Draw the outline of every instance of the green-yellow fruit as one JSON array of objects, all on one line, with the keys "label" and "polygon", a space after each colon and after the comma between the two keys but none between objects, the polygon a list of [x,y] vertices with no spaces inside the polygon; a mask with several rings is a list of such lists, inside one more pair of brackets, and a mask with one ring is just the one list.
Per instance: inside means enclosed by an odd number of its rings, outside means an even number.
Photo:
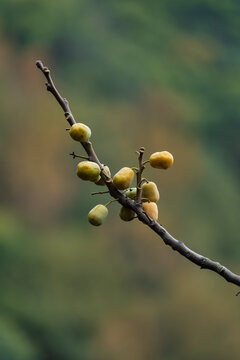
[{"label": "green-yellow fruit", "polygon": [[126,196],[133,200],[136,198],[137,188],[135,187],[133,188],[129,188],[125,193]]},{"label": "green-yellow fruit", "polygon": [[108,214],[108,210],[107,207],[101,204],[97,205],[88,213],[88,220],[91,224],[95,226],[99,226],[103,224],[104,221]]},{"label": "green-yellow fruit", "polygon": [[124,221],[129,221],[133,220],[135,216],[135,212],[129,208],[123,207],[122,207],[119,214],[120,218]]},{"label": "green-yellow fruit", "polygon": [[[100,175],[99,177],[95,183],[97,185],[105,186],[103,185],[105,185],[105,183],[101,177]],[[105,165],[104,167],[104,171],[108,176],[110,179],[111,175],[110,170],[108,166]]]},{"label": "green-yellow fruit", "polygon": [[113,183],[117,189],[122,190],[128,189],[134,177],[134,172],[131,168],[127,167],[124,167],[118,171],[114,176],[113,179]]},{"label": "green-yellow fruit", "polygon": [[143,209],[150,218],[157,221],[158,217],[158,208],[156,203],[154,202],[147,202],[143,203],[142,207]]},{"label": "green-yellow fruit", "polygon": [[153,182],[147,182],[149,183],[144,183],[142,186],[142,195],[143,201],[144,201],[148,200],[152,202],[156,202],[158,201],[160,197],[158,189],[155,183]]},{"label": "green-yellow fruit", "polygon": [[95,182],[98,178],[100,173],[100,168],[97,163],[89,161],[81,161],[77,166],[77,175],[83,180],[87,180]]},{"label": "green-yellow fruit", "polygon": [[151,155],[149,160],[150,164],[153,168],[163,169],[167,169],[173,164],[174,160],[173,155],[167,151],[161,151],[163,152],[158,152],[154,153]]},{"label": "green-yellow fruit", "polygon": [[82,142],[86,141],[90,138],[91,134],[91,129],[87,126],[84,124],[80,123],[76,123],[72,125],[69,132],[70,135],[74,140]]}]

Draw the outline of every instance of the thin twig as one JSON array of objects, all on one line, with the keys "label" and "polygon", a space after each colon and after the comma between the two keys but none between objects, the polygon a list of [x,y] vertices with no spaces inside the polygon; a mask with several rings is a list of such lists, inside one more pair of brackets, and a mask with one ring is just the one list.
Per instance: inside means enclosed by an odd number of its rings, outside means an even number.
[{"label": "thin twig", "polygon": [[89,157],[88,156],[84,156],[76,154],[74,153],[76,152],[71,152],[73,153],[68,154],[73,157],[73,159],[77,158],[86,159],[84,160],[89,160]]},{"label": "thin twig", "polygon": [[[117,190],[113,183],[111,178],[109,178],[103,173],[101,176],[105,182],[111,196],[115,199],[122,205],[131,209],[135,212],[139,220],[148,226],[161,237],[165,244],[170,246],[174,250],[178,252],[183,256],[200,267],[202,269],[207,269],[215,272],[228,281],[240,287],[240,276],[232,272],[227,268],[219,263],[205,257],[195,252],[189,248],[181,241],[176,239],[171,235],[167,231],[162,225],[148,217],[146,213],[143,210],[139,203],[133,201],[124,194]],[[69,123],[72,125],[75,121],[70,109],[69,105],[66,99],[63,99],[57,90],[51,78],[48,68],[44,67],[41,61],[36,62],[37,67],[41,70],[47,79],[47,88],[54,96],[62,108]],[[99,160],[90,141],[81,143],[85,150],[90,160],[96,162],[100,167],[102,171],[103,169],[102,163]],[[140,176],[138,173],[138,185],[140,182]],[[138,197],[141,196],[141,191],[138,191]],[[140,158],[140,151],[139,156]]]},{"label": "thin twig", "polygon": [[63,98],[58,91],[55,86],[53,82],[50,74],[50,70],[46,67],[43,64],[39,59],[37,62],[36,60],[36,65],[42,72],[46,78],[47,80],[46,84],[47,90],[51,92],[58,102],[62,108],[63,109],[66,120],[68,121],[71,126],[76,122],[73,116],[68,103],[67,99]]},{"label": "thin twig", "polygon": [[141,204],[141,198],[142,190],[141,186],[142,178],[142,174],[145,167],[144,168],[143,161],[143,156],[145,149],[144,147],[141,147],[137,153],[139,154],[138,158],[139,166],[138,170],[136,174],[137,180],[137,185],[136,202],[137,204]]},{"label": "thin twig", "polygon": [[109,195],[109,191],[100,191],[98,192],[92,192],[91,195],[105,194],[107,194],[108,193]]}]

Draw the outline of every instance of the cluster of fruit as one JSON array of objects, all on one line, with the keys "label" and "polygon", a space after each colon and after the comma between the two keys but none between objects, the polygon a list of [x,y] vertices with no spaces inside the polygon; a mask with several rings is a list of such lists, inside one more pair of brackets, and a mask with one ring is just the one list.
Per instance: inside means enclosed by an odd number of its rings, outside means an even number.
[{"label": "cluster of fruit", "polygon": [[[141,186],[141,196],[142,208],[151,219],[156,220],[158,219],[158,208],[156,204],[160,197],[158,189],[155,183],[144,179],[143,178],[138,186]],[[105,174],[107,178],[111,178],[109,167],[104,165],[102,170],[97,163],[90,161],[81,161],[77,166],[77,175],[83,180],[93,181],[97,185],[105,185],[105,183],[101,176],[101,171]],[[113,177],[113,183],[116,188],[123,191],[125,195],[134,201],[136,199],[137,191],[137,187],[130,187],[134,178],[134,169],[127,167],[122,167]],[[148,161],[153,168],[162,169],[168,169],[173,163],[173,155],[167,151],[152,153]],[[88,219],[91,224],[97,226],[101,225],[104,221],[108,214],[107,205],[97,204],[88,214]],[[75,140],[81,142],[88,141],[91,135],[91,131],[89,127],[81,123],[75,123],[71,128],[69,132],[71,137]],[[126,207],[122,207],[119,214],[121,219],[125,221],[132,221],[135,217],[135,212],[131,209]]]}]

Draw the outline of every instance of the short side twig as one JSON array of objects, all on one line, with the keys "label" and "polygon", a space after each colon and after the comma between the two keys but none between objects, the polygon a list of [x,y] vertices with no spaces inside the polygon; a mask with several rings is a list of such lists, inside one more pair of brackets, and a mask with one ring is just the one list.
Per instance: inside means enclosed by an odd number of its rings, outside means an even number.
[{"label": "short side twig", "polygon": [[136,202],[137,204],[141,204],[141,198],[142,190],[141,186],[142,180],[142,174],[145,167],[144,168],[143,161],[143,155],[145,150],[144,147],[141,147],[138,152],[137,152],[139,156],[138,158],[139,166],[138,170],[136,174],[137,178],[137,185]]}]

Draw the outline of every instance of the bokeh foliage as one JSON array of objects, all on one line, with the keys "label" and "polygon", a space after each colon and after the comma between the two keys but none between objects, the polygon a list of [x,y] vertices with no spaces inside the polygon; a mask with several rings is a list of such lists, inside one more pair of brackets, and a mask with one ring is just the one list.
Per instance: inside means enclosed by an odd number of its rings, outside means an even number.
[{"label": "bokeh foliage", "polygon": [[34,64],[39,57],[51,68],[57,85],[70,102],[75,118],[91,127],[96,150],[103,162],[109,164],[113,173],[123,166],[134,166],[136,162],[135,149],[146,146],[146,155],[159,150],[170,150],[175,156],[175,165],[167,173],[148,169],[145,175],[158,183],[161,196],[159,204],[160,221],[172,233],[197,251],[220,261],[238,272],[240,251],[238,221],[240,197],[239,190],[239,113],[240,6],[237,0],[126,1],[104,0],[52,0],[0,0],[0,59],[1,123],[0,142],[2,169],[1,174],[0,237],[0,357],[4,360],[90,360],[201,359],[236,360],[239,352],[239,299],[233,296],[237,289],[210,273],[202,272],[163,245],[149,229],[137,222],[126,224],[119,221],[117,204],[112,205],[110,217],[102,228],[93,229],[87,224],[86,213],[98,202],[108,202],[108,196],[98,198],[89,196],[97,188],[90,184],[81,182],[75,175],[76,161],[71,160],[67,153],[81,151],[65,132],[64,118],[56,102],[44,89],[44,80]]}]

